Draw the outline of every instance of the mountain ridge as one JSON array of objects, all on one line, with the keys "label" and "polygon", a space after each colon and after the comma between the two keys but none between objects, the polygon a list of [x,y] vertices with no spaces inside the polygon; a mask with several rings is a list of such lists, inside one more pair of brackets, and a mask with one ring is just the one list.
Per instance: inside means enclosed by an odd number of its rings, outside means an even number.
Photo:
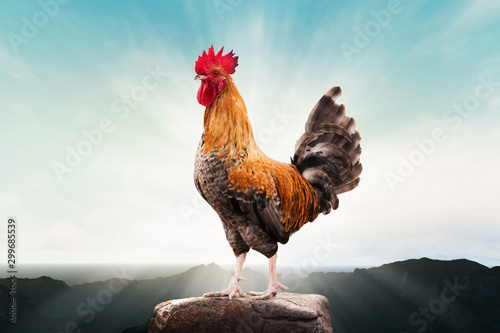
[{"label": "mountain ridge", "polygon": [[[465,259],[441,260],[424,258],[393,262],[376,267],[356,269],[352,272],[314,272],[303,278],[285,276],[280,279],[296,293],[313,293],[325,295],[330,300],[332,321],[334,332],[380,332],[397,331],[416,332],[425,326],[425,332],[439,332],[448,327],[460,328],[462,332],[478,332],[466,329],[471,325],[482,328],[482,332],[500,332],[500,321],[488,314],[500,312],[500,267],[489,268],[476,262]],[[83,332],[144,332],[155,305],[165,300],[199,296],[208,291],[220,290],[226,287],[232,272],[223,269],[214,263],[190,267],[184,272],[165,277],[137,280],[117,278],[69,286],[63,281],[44,276],[34,279],[17,279],[19,306],[19,332],[28,332],[34,329],[33,323],[37,322],[36,331],[61,332],[70,321]],[[266,289],[267,276],[246,267],[241,274],[248,279],[240,284],[244,291]],[[446,305],[432,322],[419,313],[419,308],[429,308],[429,304],[442,304]],[[0,307],[0,331],[9,332],[10,327],[5,326],[7,311],[3,303]],[[0,295],[7,293],[7,280],[0,280]],[[455,297],[452,303],[444,304],[440,299],[440,293],[444,293],[448,299]],[[454,295],[450,290],[454,285],[460,295]],[[463,318],[462,324],[452,318]],[[106,326],[110,330],[101,330]]]}]

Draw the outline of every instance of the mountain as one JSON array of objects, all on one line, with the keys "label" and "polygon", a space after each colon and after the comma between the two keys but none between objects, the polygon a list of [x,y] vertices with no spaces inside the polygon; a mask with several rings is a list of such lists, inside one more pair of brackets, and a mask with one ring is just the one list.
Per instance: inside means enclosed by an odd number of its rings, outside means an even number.
[{"label": "mountain", "polygon": [[[168,277],[137,281],[117,278],[108,280],[72,286],[68,286],[64,282],[44,276],[36,279],[17,279],[17,326],[7,325],[7,302],[0,302],[0,332],[79,332],[121,332],[127,328],[142,325],[150,318],[155,305],[163,301],[170,299],[198,296],[210,290],[220,290],[224,288],[232,273],[224,270],[214,264],[195,266],[183,273]],[[242,273],[252,282],[248,284],[258,291],[260,285],[264,285],[268,282],[263,275],[246,267]],[[8,280],[3,278],[0,282],[0,294],[3,300],[8,300]]]},{"label": "mountain", "polygon": [[357,269],[352,273],[312,273],[307,279],[307,284],[295,291],[303,293],[319,293],[328,297],[331,306],[332,324],[335,332],[424,332],[428,333],[439,332],[500,332],[500,276],[498,267],[491,269],[477,263],[463,259],[450,261],[423,259],[397,262],[370,269]]},{"label": "mountain", "polygon": [[[280,279],[296,293],[313,293],[325,295],[330,301],[333,330],[337,333],[358,332],[427,332],[500,332],[500,267],[490,268],[465,259],[444,261],[422,258],[397,262],[370,269],[357,269],[352,273],[313,273],[303,278],[288,276]],[[15,330],[7,322],[7,302],[2,301],[0,305],[0,332],[79,332],[142,333],[147,332],[147,324],[155,305],[165,300],[197,296],[209,291],[224,289],[232,273],[224,270],[214,264],[196,266],[180,274],[148,280],[115,279],[72,286],[45,276],[35,279],[17,279],[17,324]],[[247,280],[240,283],[244,291],[264,289],[267,284],[267,276],[247,268],[241,273]],[[0,281],[0,297],[7,299],[9,281],[4,279]]]}]

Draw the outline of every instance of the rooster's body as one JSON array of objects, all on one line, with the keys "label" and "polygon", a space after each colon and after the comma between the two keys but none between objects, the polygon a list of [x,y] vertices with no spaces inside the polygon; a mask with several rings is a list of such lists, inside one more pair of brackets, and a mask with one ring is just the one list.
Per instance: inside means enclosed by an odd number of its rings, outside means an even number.
[{"label": "rooster's body", "polygon": [[269,257],[269,289],[262,293],[252,293],[262,300],[276,294],[278,288],[288,289],[276,281],[276,263],[277,243],[287,243],[289,236],[298,230],[307,222],[311,222],[321,213],[327,214],[338,206],[337,194],[351,190],[357,186],[361,169],[360,159],[360,135],[354,131],[355,123],[353,119],[345,116],[344,107],[334,102],[341,94],[340,87],[333,88],[324,95],[312,111],[306,124],[306,131],[296,144],[292,165],[276,161],[266,156],[256,144],[244,102],[229,74],[233,74],[238,61],[232,52],[222,57],[222,49],[217,56],[211,47],[208,53],[200,57],[196,64],[197,79],[203,80],[198,95],[199,102],[206,107],[204,118],[204,131],[196,155],[194,179],[198,191],[220,216],[227,239],[237,259],[235,271],[228,288],[221,292],[205,294],[209,296],[217,296],[243,294],[238,285],[241,269],[248,250],[253,249]]}]

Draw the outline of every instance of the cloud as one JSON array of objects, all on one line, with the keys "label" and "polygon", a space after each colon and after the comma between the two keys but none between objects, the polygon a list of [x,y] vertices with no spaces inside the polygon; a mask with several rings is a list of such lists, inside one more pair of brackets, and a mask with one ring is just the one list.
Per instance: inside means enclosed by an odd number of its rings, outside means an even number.
[{"label": "cloud", "polygon": [[487,24],[492,20],[496,20],[500,11],[500,3],[497,1],[479,0],[474,1],[470,1],[467,5],[463,7],[462,12],[458,14],[453,23],[451,29],[468,29],[475,26],[479,26]]},{"label": "cloud", "polygon": [[16,80],[28,82],[34,80],[35,78],[33,74],[32,69],[29,64],[22,60],[11,52],[5,45],[0,44],[0,71],[6,74],[12,78]]}]

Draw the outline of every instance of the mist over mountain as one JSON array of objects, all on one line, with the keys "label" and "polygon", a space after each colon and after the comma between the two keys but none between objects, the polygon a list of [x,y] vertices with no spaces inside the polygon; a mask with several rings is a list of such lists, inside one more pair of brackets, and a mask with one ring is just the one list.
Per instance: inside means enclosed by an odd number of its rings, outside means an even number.
[{"label": "mist over mountain", "polygon": [[329,297],[334,332],[488,332],[500,332],[500,266],[492,269],[474,262],[466,260],[440,261],[423,258],[418,260],[410,260],[388,264],[376,268],[356,270],[352,273],[312,273],[307,277],[308,284],[295,291],[302,293],[318,293]]},{"label": "mist over mountain", "polygon": [[[500,332],[500,267],[490,268],[468,260],[441,261],[424,258],[392,263],[369,269],[357,269],[351,273],[313,273],[306,277],[284,276],[280,280],[295,293],[311,293],[324,295],[329,298],[333,330],[337,333],[353,332]],[[180,274],[148,280],[132,280],[121,278],[70,286],[63,282],[45,276],[34,279],[17,279],[17,326],[7,324],[7,302],[0,303],[0,332],[86,332],[135,333],[147,331],[147,325],[155,305],[165,300],[197,296],[206,292],[225,289],[232,273],[212,264],[193,267]],[[247,268],[241,273],[247,280],[239,283],[244,291],[263,290],[267,287],[267,276]],[[7,299],[9,281],[4,279],[0,281],[0,295],[2,299]]]}]

